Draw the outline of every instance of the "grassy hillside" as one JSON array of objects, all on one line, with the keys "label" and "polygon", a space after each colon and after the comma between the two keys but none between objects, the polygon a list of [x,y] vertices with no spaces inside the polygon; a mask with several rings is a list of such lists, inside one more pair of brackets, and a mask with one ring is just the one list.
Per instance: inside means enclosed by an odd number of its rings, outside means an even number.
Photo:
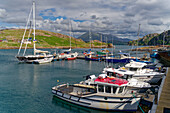
[{"label": "grassy hillside", "polygon": [[[70,38],[69,36],[58,33],[56,33],[48,31],[40,30],[36,30],[36,40],[37,38],[36,47],[39,48],[52,48],[61,47],[65,47],[65,48],[70,46]],[[22,38],[24,33],[24,29],[10,29],[8,30],[1,30],[0,33],[0,48],[19,48],[20,44]],[[73,48],[76,47],[80,47],[82,48],[89,47],[89,43],[87,43],[80,39],[78,39],[71,37],[71,44]],[[29,38],[32,37],[31,44],[28,44],[28,47],[31,48],[33,47],[33,34],[32,32]],[[99,42],[95,43],[92,42],[92,46],[95,47],[101,45],[101,44],[100,40]],[[28,35],[29,31],[28,29],[27,32],[25,36],[25,39],[28,39]],[[104,42],[102,45],[106,45]]]}]

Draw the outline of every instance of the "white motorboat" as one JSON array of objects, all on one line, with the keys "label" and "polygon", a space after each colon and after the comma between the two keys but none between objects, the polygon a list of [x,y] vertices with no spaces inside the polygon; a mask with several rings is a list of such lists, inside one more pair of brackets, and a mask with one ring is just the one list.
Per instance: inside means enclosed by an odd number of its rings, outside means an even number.
[{"label": "white motorboat", "polygon": [[[77,105],[94,109],[104,110],[111,111],[136,111],[138,108],[139,102],[141,98],[141,95],[139,95],[138,90],[143,88],[141,84],[140,86],[139,84],[138,87],[133,87],[132,83],[130,86],[129,81],[114,77],[109,77],[105,74],[102,74],[97,77],[97,78],[93,75],[89,77],[91,79],[87,79],[92,82],[90,83],[86,81],[83,81],[78,84],[72,84],[74,85],[68,84],[64,84],[53,87],[52,88],[52,93],[57,97],[67,102],[72,103]],[[150,85],[146,83],[144,86],[146,87],[150,87]],[[134,84],[135,86],[138,86],[136,85]]]},{"label": "white motorboat", "polygon": [[139,62],[131,61],[131,62],[125,65],[125,67],[121,67],[117,69],[111,68],[112,67],[105,68],[103,69],[103,73],[108,73],[106,74],[110,75],[123,78],[125,79],[134,78],[145,82],[152,83],[156,83],[166,74],[164,73],[157,72],[152,69],[146,68],[144,67],[148,64]]}]

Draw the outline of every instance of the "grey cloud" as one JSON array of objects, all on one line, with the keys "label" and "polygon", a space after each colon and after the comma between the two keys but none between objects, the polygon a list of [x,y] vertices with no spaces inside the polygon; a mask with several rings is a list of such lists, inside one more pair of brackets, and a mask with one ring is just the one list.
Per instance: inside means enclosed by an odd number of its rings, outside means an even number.
[{"label": "grey cloud", "polygon": [[151,25],[157,25],[158,26],[163,24],[163,22],[159,19],[150,19],[152,20],[148,20],[148,24]]},{"label": "grey cloud", "polygon": [[96,15],[92,15],[91,18],[92,19],[96,19],[98,17]]},{"label": "grey cloud", "polygon": [[[88,30],[90,26],[94,31],[106,33],[109,32],[115,35],[117,34],[128,35],[130,38],[130,34],[135,36],[138,28],[138,24],[141,23],[142,25],[141,30],[141,34],[145,35],[147,33],[151,33],[159,31],[159,32],[169,28],[167,26],[170,22],[169,18],[170,18],[169,12],[170,8],[167,4],[169,4],[170,2],[169,0],[143,0],[145,1],[137,0],[76,0],[72,1],[68,0],[49,0],[51,1],[43,0],[36,0],[36,17],[39,29],[52,30],[67,32],[69,23],[68,19],[52,20],[48,19],[43,21],[43,17],[39,14],[43,11],[43,16],[55,16],[53,17],[63,16],[72,19],[73,28],[75,33],[80,34]],[[0,10],[0,22],[6,22],[11,24],[16,23],[19,25],[25,25],[32,3],[32,1],[28,0],[15,0],[15,2],[11,2],[11,0],[3,0],[0,5],[1,9]],[[85,22],[73,21],[74,20],[86,20]],[[52,8],[56,11],[48,10],[50,11],[45,11]]]},{"label": "grey cloud", "polygon": [[0,9],[0,18],[5,18],[7,15],[7,13],[5,9]]}]

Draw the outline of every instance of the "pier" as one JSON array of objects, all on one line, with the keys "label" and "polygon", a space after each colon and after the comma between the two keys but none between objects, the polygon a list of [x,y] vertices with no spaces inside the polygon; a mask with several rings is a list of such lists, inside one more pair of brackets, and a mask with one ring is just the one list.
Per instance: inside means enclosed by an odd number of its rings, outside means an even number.
[{"label": "pier", "polygon": [[156,113],[170,113],[170,67],[169,69],[168,67],[166,76],[163,86],[162,91],[160,95],[160,98],[158,97],[159,100],[158,101],[157,110],[156,108]]},{"label": "pier", "polygon": [[170,113],[170,69],[168,66],[167,70],[166,75],[163,79],[161,84],[159,88],[158,95],[154,102],[153,101],[153,105],[151,111],[148,113]]}]

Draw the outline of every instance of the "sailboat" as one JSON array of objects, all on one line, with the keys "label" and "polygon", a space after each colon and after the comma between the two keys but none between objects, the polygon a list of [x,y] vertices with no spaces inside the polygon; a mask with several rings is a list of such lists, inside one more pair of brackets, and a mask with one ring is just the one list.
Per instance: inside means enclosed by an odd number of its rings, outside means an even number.
[{"label": "sailboat", "polygon": [[[24,33],[21,43],[20,47],[18,51],[18,53],[16,57],[20,62],[31,63],[44,63],[51,62],[53,59],[53,55],[50,54],[50,52],[36,49],[36,45],[35,32],[35,2],[33,2],[29,15],[29,18],[28,18]],[[29,43],[26,43],[26,44],[23,55],[21,57],[20,54],[22,48],[22,44],[23,46],[25,36],[27,29],[28,24],[31,17],[31,13],[32,13],[33,19],[33,28],[34,26],[33,30],[34,40],[33,39],[34,47],[33,51],[34,50],[33,52],[35,53],[32,55],[25,55],[27,48],[27,44]],[[28,40],[31,33],[31,29],[28,36]]]},{"label": "sailboat", "polygon": [[[145,54],[144,53],[143,58],[137,59],[138,53],[138,41],[137,39],[137,43],[136,54],[136,60],[134,61],[139,62],[141,62],[149,64],[150,63],[154,63],[149,60],[151,59],[147,57],[147,54]],[[138,34],[138,38],[139,40],[140,27],[141,24],[139,24],[138,32],[137,36]]]},{"label": "sailboat", "polygon": [[68,50],[64,50],[63,53],[59,54],[62,56],[60,57],[63,57],[67,60],[75,60],[77,58],[78,54],[77,52],[71,52],[71,23],[69,21],[70,29],[70,36],[69,34],[70,42],[70,49]]},{"label": "sailboat", "polygon": [[96,55],[95,54],[95,53],[91,51],[91,33],[89,28],[89,35],[90,49],[86,52],[84,53],[85,57],[85,60],[100,61],[102,59]]}]

